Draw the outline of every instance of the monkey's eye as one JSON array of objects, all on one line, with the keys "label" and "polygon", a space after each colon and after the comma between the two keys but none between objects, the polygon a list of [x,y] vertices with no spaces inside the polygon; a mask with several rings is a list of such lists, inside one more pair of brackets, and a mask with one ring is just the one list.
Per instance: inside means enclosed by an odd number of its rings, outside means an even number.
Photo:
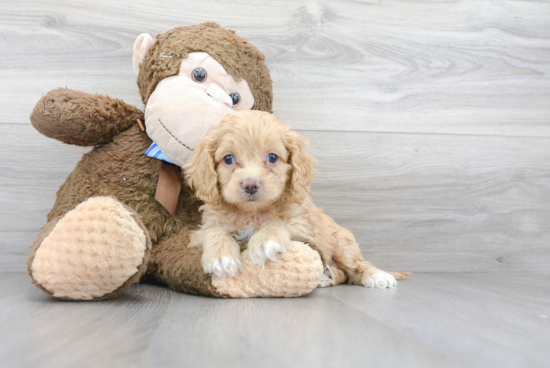
[{"label": "monkey's eye", "polygon": [[240,99],[240,95],[237,93],[232,93],[228,96],[230,96],[233,102],[233,106],[237,105],[239,103]]},{"label": "monkey's eye", "polygon": [[207,78],[207,71],[202,68],[197,68],[193,70],[192,75],[192,79],[197,82],[200,83],[204,82]]},{"label": "monkey's eye", "polygon": [[269,154],[267,157],[269,163],[274,164],[279,160],[279,157],[275,154]]},{"label": "monkey's eye", "polygon": [[230,155],[228,155],[224,157],[223,160],[226,165],[230,165],[234,164],[234,156]]}]

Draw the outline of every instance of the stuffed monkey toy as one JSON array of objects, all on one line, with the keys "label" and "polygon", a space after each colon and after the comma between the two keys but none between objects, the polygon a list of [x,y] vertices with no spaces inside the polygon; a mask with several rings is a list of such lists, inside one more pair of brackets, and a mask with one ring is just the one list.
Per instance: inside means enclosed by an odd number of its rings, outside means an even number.
[{"label": "stuffed monkey toy", "polygon": [[[246,249],[242,253],[242,267],[236,277],[223,277],[204,273],[201,264],[201,250],[188,247],[189,233],[200,224],[199,201],[190,188],[182,184],[182,170],[196,142],[216,126],[224,116],[236,110],[251,109],[272,112],[272,82],[262,54],[246,40],[214,23],[175,28],[157,37],[156,42],[147,34],[139,35],[134,46],[133,64],[139,89],[145,108],[144,112],[117,99],[65,89],[57,89],[48,93],[38,102],[31,115],[31,123],[42,134],[69,144],[94,147],[78,164],[58,191],[55,204],[31,249],[27,264],[31,279],[41,290],[57,298],[71,300],[101,300],[118,296],[129,286],[141,280],[162,283],[177,291],[219,297],[287,297],[307,294],[320,284],[325,269],[318,253],[306,244],[295,242],[277,262],[268,262],[263,268],[250,262]],[[331,272],[328,284],[344,282],[339,273]]]}]

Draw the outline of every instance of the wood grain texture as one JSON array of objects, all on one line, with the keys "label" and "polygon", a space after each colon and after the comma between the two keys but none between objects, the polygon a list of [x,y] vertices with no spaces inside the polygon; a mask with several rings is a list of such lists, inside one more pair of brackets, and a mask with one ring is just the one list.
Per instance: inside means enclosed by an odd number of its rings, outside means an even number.
[{"label": "wood grain texture", "polygon": [[299,129],[532,136],[550,136],[550,5],[543,1],[417,1],[401,0],[337,1],[323,0],[298,2],[291,0],[272,2],[241,1],[223,2],[198,0],[149,2],[105,1],[29,1],[5,2],[0,19],[2,26],[0,66],[0,100],[12,108],[0,110],[0,121],[4,123],[27,123],[29,111],[43,92],[62,86],[92,92],[106,93],[140,106],[131,65],[131,50],[135,36],[145,31],[155,35],[176,26],[214,20],[248,38],[265,53],[274,79],[275,111],[281,118]]},{"label": "wood grain texture", "polygon": [[356,236],[366,258],[385,268],[409,270],[414,272],[453,271],[479,272],[504,270],[549,273],[550,251],[550,162],[547,158],[550,153],[550,139],[412,134],[351,133],[302,132],[312,140],[312,151],[319,160],[319,172],[312,187],[316,204],[322,207],[340,224],[350,229]]},{"label": "wood grain texture", "polygon": [[221,300],[177,293],[161,287],[142,285],[134,285],[118,299],[109,301],[71,303],[54,300],[31,285],[25,273],[0,273],[0,357],[4,366],[15,367],[183,367],[365,367],[512,367],[546,367],[550,356],[546,345],[549,339],[550,283],[547,277],[507,274],[441,274],[417,275],[399,283],[398,289],[378,290],[348,285],[316,290],[304,298],[288,299]]},{"label": "wood grain texture", "polygon": [[59,86],[111,95],[142,108],[131,66],[132,45],[136,36],[144,31],[155,35],[176,26],[214,20],[248,38],[265,53],[274,79],[275,115],[313,140],[312,151],[321,161],[313,190],[315,202],[342,225],[351,229],[360,243],[365,257],[381,267],[419,272],[476,272],[511,271],[549,273],[550,243],[550,1],[418,0],[312,1],[158,1],[18,1],[0,0],[0,105],[0,270],[24,270],[25,255],[54,201],[55,192],[87,149],[68,146],[41,136],[29,126],[29,113],[42,94]]}]

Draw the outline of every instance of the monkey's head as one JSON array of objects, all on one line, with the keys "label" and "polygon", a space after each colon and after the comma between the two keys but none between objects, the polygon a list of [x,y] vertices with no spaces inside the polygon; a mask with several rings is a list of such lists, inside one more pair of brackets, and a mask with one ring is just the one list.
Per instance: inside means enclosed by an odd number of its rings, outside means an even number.
[{"label": "monkey's head", "polygon": [[192,152],[197,141],[211,131],[226,115],[235,111],[252,109],[272,112],[272,82],[263,55],[250,43],[230,30],[224,29],[213,23],[175,28],[162,35],[158,35],[155,42],[148,34],[141,34],[135,41],[133,63],[142,99],[145,106],[145,118],[146,132],[168,158],[178,165],[183,167]]}]

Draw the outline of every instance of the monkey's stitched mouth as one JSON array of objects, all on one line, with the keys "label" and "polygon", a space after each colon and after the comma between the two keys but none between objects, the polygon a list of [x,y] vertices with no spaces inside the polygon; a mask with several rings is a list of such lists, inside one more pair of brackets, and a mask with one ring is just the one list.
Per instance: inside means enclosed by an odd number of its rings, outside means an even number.
[{"label": "monkey's stitched mouth", "polygon": [[159,122],[162,127],[179,143],[186,148],[191,151],[193,151],[195,150],[191,148],[186,145],[182,142],[171,132],[167,128],[162,122],[159,118]]}]

